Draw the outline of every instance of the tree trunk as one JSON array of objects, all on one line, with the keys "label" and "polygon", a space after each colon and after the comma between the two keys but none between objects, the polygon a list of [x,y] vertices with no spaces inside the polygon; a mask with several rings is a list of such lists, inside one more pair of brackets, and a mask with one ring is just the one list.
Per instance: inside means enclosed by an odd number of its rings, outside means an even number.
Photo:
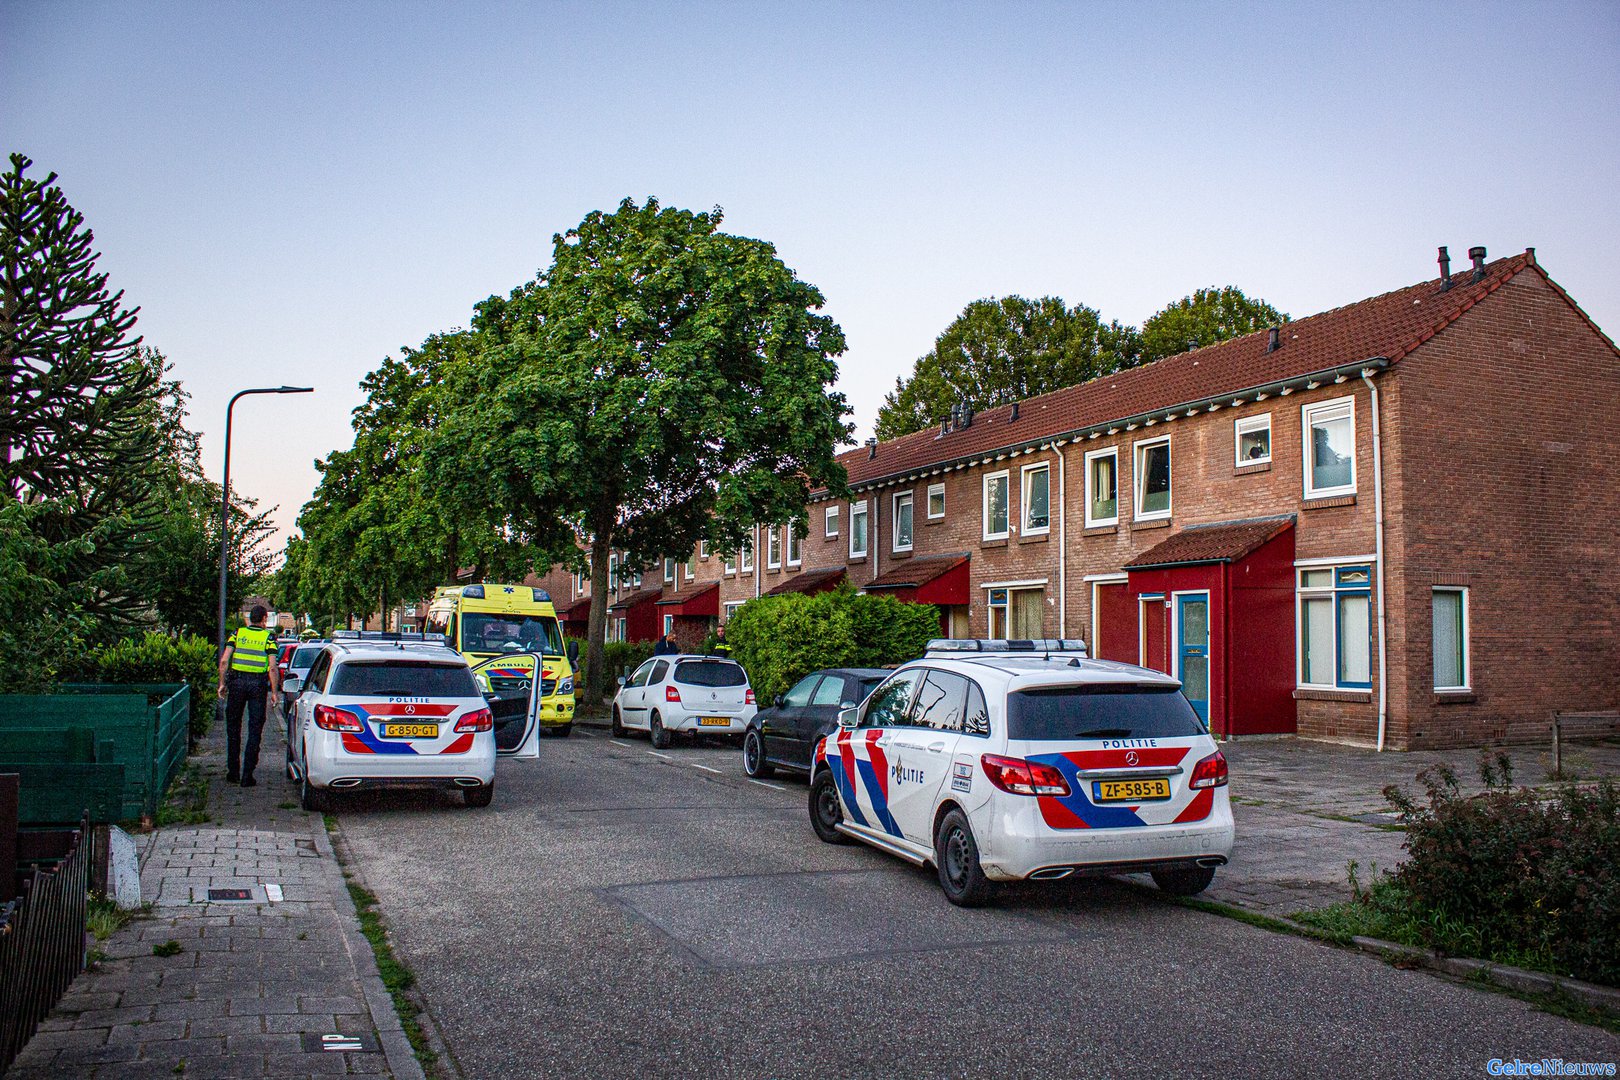
[{"label": "tree trunk", "polygon": [[586,700],[594,706],[602,702],[603,692],[608,683],[605,670],[605,634],[608,602],[610,598],[608,575],[613,536],[609,528],[599,528],[594,533],[591,546],[591,597],[587,636],[586,671],[587,675]]}]

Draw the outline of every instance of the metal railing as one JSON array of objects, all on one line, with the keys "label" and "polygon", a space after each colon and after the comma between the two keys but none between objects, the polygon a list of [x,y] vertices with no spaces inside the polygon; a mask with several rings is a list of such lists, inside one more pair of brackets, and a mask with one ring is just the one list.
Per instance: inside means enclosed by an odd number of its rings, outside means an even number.
[{"label": "metal railing", "polygon": [[16,834],[16,865],[0,867],[0,883],[10,895],[14,879],[17,894],[0,903],[0,1073],[7,1069],[84,966],[87,905],[93,841],[87,818],[78,829],[24,831]]}]

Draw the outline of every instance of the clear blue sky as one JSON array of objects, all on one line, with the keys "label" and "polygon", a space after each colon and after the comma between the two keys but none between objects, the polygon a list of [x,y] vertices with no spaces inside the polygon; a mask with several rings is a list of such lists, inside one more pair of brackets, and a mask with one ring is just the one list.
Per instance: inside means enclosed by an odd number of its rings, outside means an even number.
[{"label": "clear blue sky", "polygon": [[550,236],[628,195],[697,209],[724,206],[728,230],[772,240],[787,263],[822,289],[850,341],[840,381],[864,438],[884,394],[968,301],[993,294],[1058,295],[1133,324],[1200,286],[1234,284],[1298,317],[1434,276],[1435,246],[1448,243],[1457,266],[1476,243],[1496,257],[1529,247],[1611,336],[1620,330],[1620,6],[1613,3],[1277,4],[730,4],[88,3],[0,0],[0,145],[53,172],[96,233],[102,267],[142,310],[140,329],[187,383],[211,468],[217,471],[226,398],[248,384],[310,383],[315,396],[249,399],[238,407],[232,477],[290,527],[317,478],[310,461],[348,443],[359,377],[400,346],[467,322],[474,302],[527,280],[549,261]]}]

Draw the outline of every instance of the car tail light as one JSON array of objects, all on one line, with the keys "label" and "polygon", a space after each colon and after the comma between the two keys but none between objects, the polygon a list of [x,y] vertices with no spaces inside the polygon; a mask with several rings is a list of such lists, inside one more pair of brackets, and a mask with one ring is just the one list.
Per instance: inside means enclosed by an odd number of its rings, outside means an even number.
[{"label": "car tail light", "polygon": [[490,709],[482,708],[477,710],[463,714],[458,720],[454,728],[454,733],[481,732],[491,731],[493,727],[493,715]]},{"label": "car tail light", "polygon": [[1019,795],[1069,796],[1070,789],[1061,772],[1050,765],[985,753],[981,758],[981,766],[992,783],[1003,791]]},{"label": "car tail light", "polygon": [[1228,768],[1226,760],[1219,750],[1200,760],[1195,766],[1192,772],[1189,787],[1193,789],[1213,788],[1228,785]]},{"label": "car tail light", "polygon": [[755,705],[756,703],[755,694],[752,688],[745,690],[745,704],[750,705]]},{"label": "car tail light", "polygon": [[324,705],[316,705],[314,719],[316,726],[324,730],[359,732],[364,730],[359,717],[348,711]]},{"label": "car tail light", "polygon": [[665,687],[665,698],[666,702],[680,703],[682,699],[678,690],[673,684]]}]

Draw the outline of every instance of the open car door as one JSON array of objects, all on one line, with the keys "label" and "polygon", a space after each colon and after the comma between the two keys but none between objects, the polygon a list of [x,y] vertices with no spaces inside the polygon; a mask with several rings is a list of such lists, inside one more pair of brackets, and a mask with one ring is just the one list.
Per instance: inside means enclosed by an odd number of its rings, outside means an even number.
[{"label": "open car door", "polygon": [[539,726],[538,720],[539,698],[536,692],[537,677],[544,669],[542,656],[534,653],[512,653],[489,659],[473,665],[471,670],[493,714],[497,754],[504,757],[538,758]]}]

